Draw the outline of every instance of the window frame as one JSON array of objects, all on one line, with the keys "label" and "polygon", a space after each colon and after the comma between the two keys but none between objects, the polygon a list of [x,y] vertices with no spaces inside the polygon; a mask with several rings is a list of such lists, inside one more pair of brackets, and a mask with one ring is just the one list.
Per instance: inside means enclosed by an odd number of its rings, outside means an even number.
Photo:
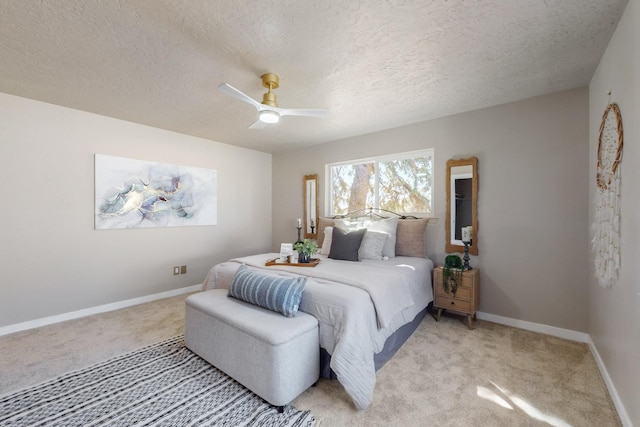
[{"label": "window frame", "polygon": [[434,194],[435,190],[435,152],[434,148],[427,148],[418,150],[357,159],[329,163],[325,164],[325,192],[324,215],[329,217],[334,216],[332,203],[333,199],[333,190],[331,176],[331,168],[336,166],[353,165],[368,163],[374,163],[374,208],[379,208],[380,204],[379,187],[379,168],[378,164],[381,162],[386,162],[424,157],[430,158],[432,167],[431,174],[431,198],[430,202],[431,208],[431,212],[402,212],[399,214],[417,216],[425,218],[435,218]]}]

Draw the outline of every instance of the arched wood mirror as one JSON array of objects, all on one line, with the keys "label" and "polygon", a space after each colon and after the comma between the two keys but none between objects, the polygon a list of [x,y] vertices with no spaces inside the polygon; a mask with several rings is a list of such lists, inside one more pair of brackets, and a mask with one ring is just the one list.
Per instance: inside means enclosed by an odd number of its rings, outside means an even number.
[{"label": "arched wood mirror", "polygon": [[305,175],[303,180],[304,206],[304,223],[303,227],[304,231],[304,238],[314,239],[318,238],[317,226],[318,218],[318,177],[317,173],[312,175]]},{"label": "arched wood mirror", "polygon": [[471,243],[469,247],[469,254],[478,255],[478,243],[477,238],[478,226],[477,209],[478,187],[477,157],[457,160],[451,159],[447,161],[446,178],[446,252],[464,252],[464,245],[462,241],[463,229],[468,226],[472,226]]}]

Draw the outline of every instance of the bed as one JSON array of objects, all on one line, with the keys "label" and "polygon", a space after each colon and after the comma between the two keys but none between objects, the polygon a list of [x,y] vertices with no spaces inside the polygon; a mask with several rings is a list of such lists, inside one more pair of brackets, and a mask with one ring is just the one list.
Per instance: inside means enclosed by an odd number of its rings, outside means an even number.
[{"label": "bed", "polygon": [[[319,323],[321,360],[321,375],[326,378],[337,378],[358,409],[366,409],[372,402],[377,370],[390,358],[418,326],[433,299],[431,274],[433,270],[433,262],[424,256],[424,235],[428,219],[392,218],[372,218],[367,220],[349,218],[319,219],[319,253],[313,257],[321,261],[313,268],[282,265],[265,265],[267,261],[279,257],[279,253],[267,253],[232,259],[212,267],[203,284],[203,290],[229,287],[237,269],[243,265],[267,275],[280,276],[305,276],[307,279],[299,309],[316,317]],[[340,256],[338,247],[349,243],[345,237],[362,233],[361,243],[355,260],[347,260]],[[385,240],[378,235],[387,233]],[[376,237],[374,243],[367,235]]]}]

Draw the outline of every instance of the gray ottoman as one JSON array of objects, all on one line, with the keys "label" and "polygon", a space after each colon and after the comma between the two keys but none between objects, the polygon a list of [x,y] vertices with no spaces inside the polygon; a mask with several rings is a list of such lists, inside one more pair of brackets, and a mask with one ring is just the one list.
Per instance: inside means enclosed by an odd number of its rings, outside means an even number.
[{"label": "gray ottoman", "polygon": [[311,315],[298,311],[295,317],[289,317],[227,296],[228,289],[214,289],[189,296],[186,300],[185,325],[185,343],[189,349],[273,405],[284,406],[317,381],[319,376],[319,341],[317,320]]}]

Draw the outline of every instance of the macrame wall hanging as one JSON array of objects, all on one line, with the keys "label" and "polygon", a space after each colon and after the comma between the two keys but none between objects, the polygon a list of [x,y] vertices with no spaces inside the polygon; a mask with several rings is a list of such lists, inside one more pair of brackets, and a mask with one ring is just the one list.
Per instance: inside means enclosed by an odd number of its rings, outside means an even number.
[{"label": "macrame wall hanging", "polygon": [[602,117],[599,133],[597,159],[595,207],[594,222],[592,226],[592,249],[594,256],[595,272],[601,286],[606,287],[611,287],[618,277],[618,272],[620,265],[620,184],[621,178],[620,167],[623,145],[623,129],[621,113],[616,103],[610,103],[606,108]]}]

